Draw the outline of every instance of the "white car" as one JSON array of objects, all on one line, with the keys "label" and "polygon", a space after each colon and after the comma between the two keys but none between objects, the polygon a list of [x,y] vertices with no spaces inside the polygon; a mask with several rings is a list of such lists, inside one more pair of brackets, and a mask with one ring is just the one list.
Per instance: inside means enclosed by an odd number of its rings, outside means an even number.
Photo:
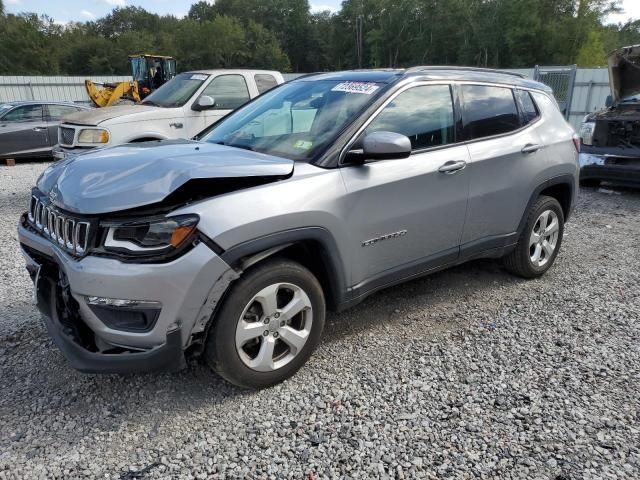
[{"label": "white car", "polygon": [[181,73],[137,104],[114,106],[75,113],[65,117],[58,130],[58,145],[54,150],[54,156],[59,159],[94,148],[142,141],[190,138],[258,95],[284,82],[283,76],[278,72],[272,71],[239,69],[235,70],[207,70]]}]

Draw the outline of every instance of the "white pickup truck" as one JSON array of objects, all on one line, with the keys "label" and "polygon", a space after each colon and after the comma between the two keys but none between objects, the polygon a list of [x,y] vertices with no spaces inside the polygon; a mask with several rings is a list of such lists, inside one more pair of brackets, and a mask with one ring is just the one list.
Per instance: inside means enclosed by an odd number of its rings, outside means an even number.
[{"label": "white pickup truck", "polygon": [[284,82],[283,77],[278,71],[242,70],[207,70],[181,73],[137,104],[115,106],[79,112],[65,117],[58,130],[58,145],[53,152],[55,158],[59,159],[94,148],[134,142],[192,137],[207,127],[256,96]]}]

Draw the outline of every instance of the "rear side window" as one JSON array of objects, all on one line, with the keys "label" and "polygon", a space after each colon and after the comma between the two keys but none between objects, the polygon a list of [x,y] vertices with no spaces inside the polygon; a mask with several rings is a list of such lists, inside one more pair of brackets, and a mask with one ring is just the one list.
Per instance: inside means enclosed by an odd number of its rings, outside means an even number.
[{"label": "rear side window", "polygon": [[75,112],[79,111],[80,109],[71,106],[61,105],[57,105],[51,104],[53,105],[47,105],[48,113],[48,120],[55,121],[59,121],[65,116]]},{"label": "rear side window", "polygon": [[210,83],[205,89],[202,95],[210,96],[214,98],[215,105],[215,109],[235,109],[241,106],[250,100],[250,97],[245,79],[242,75],[222,75],[215,78]]},{"label": "rear side window", "polygon": [[463,114],[463,121],[467,139],[477,139],[507,133],[520,128],[520,120],[511,88],[475,85],[463,85],[462,89],[464,101]]},{"label": "rear side window", "polygon": [[273,88],[278,85],[277,81],[273,75],[267,74],[256,74],[254,77],[258,91],[261,94]]},{"label": "rear side window", "polygon": [[520,90],[516,90],[516,95],[518,98],[520,103],[522,123],[526,125],[536,120],[539,116],[539,112],[535,103],[531,95],[528,91]]},{"label": "rear side window", "polygon": [[411,141],[412,149],[415,150],[449,144],[454,142],[454,116],[451,92],[449,85],[426,85],[411,88],[401,93],[391,101],[369,125],[364,133],[371,133],[377,131],[388,131],[406,135]]}]

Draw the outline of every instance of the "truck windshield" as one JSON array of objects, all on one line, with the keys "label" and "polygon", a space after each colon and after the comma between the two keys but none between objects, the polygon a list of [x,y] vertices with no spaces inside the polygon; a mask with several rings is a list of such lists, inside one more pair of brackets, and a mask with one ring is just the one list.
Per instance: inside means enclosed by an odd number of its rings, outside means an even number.
[{"label": "truck windshield", "polygon": [[326,80],[299,80],[281,86],[264,94],[256,100],[237,110],[199,138],[203,141],[236,147],[296,160],[311,160],[333,142],[338,134],[358,116],[382,91],[382,84],[371,82],[361,82]]},{"label": "truck windshield", "polygon": [[174,107],[182,107],[193,95],[207,79],[209,75],[198,73],[183,73],[178,75],[152,93],[140,103],[145,104],[169,108]]}]

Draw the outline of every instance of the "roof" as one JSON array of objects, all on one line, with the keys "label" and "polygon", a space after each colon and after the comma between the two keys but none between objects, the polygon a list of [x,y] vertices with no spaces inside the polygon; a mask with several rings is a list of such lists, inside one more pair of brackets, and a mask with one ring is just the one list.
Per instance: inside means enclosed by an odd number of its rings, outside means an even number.
[{"label": "roof", "polygon": [[21,101],[15,100],[17,101],[12,101],[0,102],[0,104],[7,105],[17,106],[26,105],[40,104],[53,105],[57,105],[72,106],[80,108],[91,108],[86,105],[70,102],[57,101],[41,100],[33,100],[25,101],[19,100]]},{"label": "roof", "polygon": [[294,80],[299,81],[333,80],[340,81],[364,81],[384,83],[391,83],[410,78],[428,81],[432,80],[455,81],[474,81],[486,83],[498,83],[540,90],[551,91],[549,87],[543,84],[524,77],[521,74],[507,71],[469,67],[443,66],[419,66],[406,69],[370,69],[311,74]]},{"label": "roof", "polygon": [[216,69],[200,70],[196,70],[185,72],[181,72],[179,73],[203,74],[212,75],[210,74],[227,73],[247,73],[254,74],[258,73],[275,74],[280,74],[280,72],[271,70],[267,70],[245,69],[240,68],[238,69]]},{"label": "roof", "polygon": [[175,59],[175,57],[165,55],[161,55],[149,54],[143,53],[145,54],[131,54],[130,53],[129,58],[151,57],[156,58],[171,59]]}]

